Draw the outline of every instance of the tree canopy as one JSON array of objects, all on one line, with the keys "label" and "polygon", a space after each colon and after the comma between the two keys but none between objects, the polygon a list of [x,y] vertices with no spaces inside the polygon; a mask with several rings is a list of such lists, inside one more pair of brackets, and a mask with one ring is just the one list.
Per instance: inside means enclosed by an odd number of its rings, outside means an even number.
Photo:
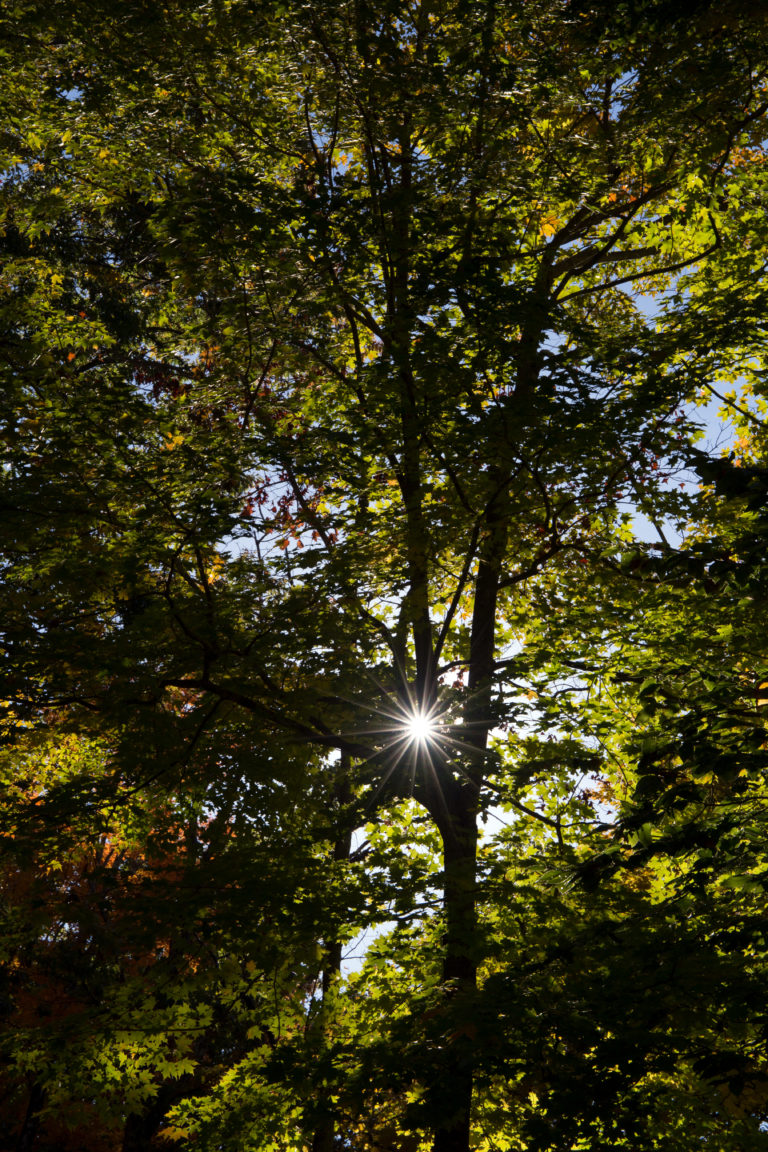
[{"label": "tree canopy", "polygon": [[[2,520],[2,966],[0,1079],[11,1149],[148,1149],[171,1146],[266,1152],[443,1152],[761,1149],[768,1145],[768,1058],[765,1007],[766,601],[766,14],[734,2],[572,4],[571,0],[132,3],[13,0],[2,19]],[[358,970],[343,970],[344,948],[372,928],[376,936]],[[713,402],[731,422],[724,450],[702,432]]]}]

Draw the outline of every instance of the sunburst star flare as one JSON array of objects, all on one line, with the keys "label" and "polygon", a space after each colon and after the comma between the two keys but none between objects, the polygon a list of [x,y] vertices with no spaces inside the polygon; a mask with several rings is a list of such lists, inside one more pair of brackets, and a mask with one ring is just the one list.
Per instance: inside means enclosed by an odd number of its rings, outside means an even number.
[{"label": "sunburst star flare", "polygon": [[427,715],[421,712],[417,712],[408,717],[405,726],[408,735],[413,742],[422,744],[427,742],[435,735],[435,726],[433,720]]}]

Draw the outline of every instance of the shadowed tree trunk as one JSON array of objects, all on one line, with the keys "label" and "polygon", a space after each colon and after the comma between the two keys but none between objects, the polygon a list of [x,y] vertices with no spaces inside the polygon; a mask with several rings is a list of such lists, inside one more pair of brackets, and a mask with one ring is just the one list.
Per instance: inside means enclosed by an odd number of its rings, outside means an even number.
[{"label": "shadowed tree trunk", "polygon": [[[321,981],[321,993],[324,1004],[332,987],[340,978],[343,949],[340,941],[331,941],[326,943],[324,964]],[[333,1152],[336,1138],[336,1118],[329,1110],[317,1123],[312,1137],[311,1152]],[[350,759],[346,753],[342,753],[339,762],[337,779],[334,791],[339,810],[342,814],[349,805],[351,798],[350,773]],[[352,840],[350,828],[346,827],[340,831],[334,844],[333,853],[334,862],[344,861],[349,858]],[[325,1027],[324,1011],[321,1009],[319,1026],[321,1030]]]},{"label": "shadowed tree trunk", "polygon": [[16,1146],[17,1152],[29,1152],[33,1149],[39,1124],[39,1115],[44,1103],[45,1093],[39,1082],[35,1082],[32,1086],[24,1120]]}]

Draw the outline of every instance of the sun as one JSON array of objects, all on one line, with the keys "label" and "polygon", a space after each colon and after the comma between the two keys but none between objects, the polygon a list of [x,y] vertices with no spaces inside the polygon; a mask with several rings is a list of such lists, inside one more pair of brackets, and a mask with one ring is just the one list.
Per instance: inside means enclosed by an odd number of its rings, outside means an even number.
[{"label": "sun", "polygon": [[406,722],[406,730],[412,742],[423,744],[430,740],[434,734],[435,730],[434,724],[428,715],[420,712],[416,712],[409,716]]}]

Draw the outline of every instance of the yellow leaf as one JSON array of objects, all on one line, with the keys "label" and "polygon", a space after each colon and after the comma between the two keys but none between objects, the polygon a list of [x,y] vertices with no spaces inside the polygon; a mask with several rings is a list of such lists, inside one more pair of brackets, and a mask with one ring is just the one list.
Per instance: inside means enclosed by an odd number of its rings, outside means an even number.
[{"label": "yellow leaf", "polygon": [[169,1126],[160,1130],[157,1135],[167,1140],[178,1141],[186,1139],[187,1135],[188,1135],[186,1131],[176,1126]]}]

